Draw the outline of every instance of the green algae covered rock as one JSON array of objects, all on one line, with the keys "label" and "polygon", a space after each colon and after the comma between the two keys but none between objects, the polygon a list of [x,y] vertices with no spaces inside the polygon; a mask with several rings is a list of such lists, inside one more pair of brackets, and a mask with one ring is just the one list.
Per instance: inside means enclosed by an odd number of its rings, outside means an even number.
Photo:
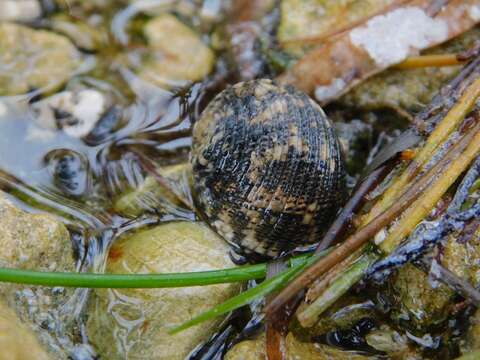
[{"label": "green algae covered rock", "polygon": [[466,354],[473,352],[471,351],[480,350],[480,310],[477,309],[473,316],[469,320],[470,324],[465,338],[462,342],[461,347],[461,353]]},{"label": "green algae covered rock", "polygon": [[400,269],[392,284],[392,288],[389,294],[393,307],[392,316],[396,321],[405,325],[414,330],[425,331],[431,326],[441,323],[447,318],[449,313],[447,309],[454,291],[442,284],[435,288],[429,282],[428,275],[413,265],[407,264]]},{"label": "green algae covered rock", "polygon": [[[66,272],[75,271],[75,265],[69,232],[63,224],[52,216],[45,214],[30,214],[18,208],[0,192],[0,266],[23,269]],[[14,309],[21,319],[28,324],[37,334],[42,343],[51,345],[57,336],[63,337],[62,341],[68,342],[65,328],[70,325],[63,311],[63,306],[72,299],[75,290],[71,289],[34,286],[0,283],[0,296],[10,307]],[[0,306],[0,345],[4,354],[3,340],[1,335],[3,311]],[[22,355],[25,350],[30,351],[25,348],[9,359],[26,359]],[[55,358],[66,358],[67,354],[57,349]],[[33,354],[38,353],[31,339],[26,337],[26,344],[32,343]],[[15,330],[8,325],[12,335],[23,332],[23,329]],[[5,335],[5,342],[13,341],[10,335]],[[38,354],[38,359],[44,359],[41,354],[39,349]],[[11,346],[15,346],[14,341]],[[37,357],[27,357],[32,359]]]},{"label": "green algae covered rock", "polygon": [[166,88],[192,81],[197,81],[209,74],[214,65],[215,57],[211,49],[201,40],[200,36],[187,26],[181,22],[174,16],[166,13],[154,18],[147,23],[144,28],[144,33],[147,39],[151,53],[144,62],[139,70],[139,75],[144,79]]},{"label": "green algae covered rock", "polygon": [[[215,331],[218,320],[205,322],[176,335],[169,335],[167,330],[186,321],[237,294],[240,289],[239,284],[219,284],[221,285],[160,289],[120,289],[98,290],[93,300],[87,326],[89,338],[104,359],[183,359],[201,342],[207,339]],[[106,269],[107,273],[159,273],[199,271],[234,267],[228,255],[229,246],[206,226],[200,223],[179,221],[164,224],[121,238],[115,242],[110,250]]]},{"label": "green algae covered rock", "polygon": [[96,28],[84,21],[76,20],[74,17],[63,14],[52,17],[50,25],[53,30],[68,37],[78,48],[89,51],[96,51],[107,45],[108,43],[107,29],[103,28]]},{"label": "green algae covered rock", "polygon": [[72,271],[74,266],[70,236],[65,226],[51,215],[41,214],[29,214],[16,207],[0,191],[0,266],[5,267],[13,267],[23,269],[59,271]]},{"label": "green algae covered rock", "polygon": [[[152,176],[147,176],[142,184],[136,189],[121,195],[114,203],[114,210],[123,215],[129,217],[137,217],[147,211],[154,212],[160,212],[170,206],[181,206],[179,199],[168,189],[164,187]],[[181,163],[160,168],[158,171],[175,189],[181,193],[188,192],[189,186],[191,179],[191,167],[189,163]]]},{"label": "green algae covered rock", "polygon": [[32,29],[25,26],[9,23],[0,23],[0,95],[17,95],[26,93],[33,90],[40,90],[53,91],[61,86],[77,71],[82,61],[80,53],[67,38],[49,31]]}]

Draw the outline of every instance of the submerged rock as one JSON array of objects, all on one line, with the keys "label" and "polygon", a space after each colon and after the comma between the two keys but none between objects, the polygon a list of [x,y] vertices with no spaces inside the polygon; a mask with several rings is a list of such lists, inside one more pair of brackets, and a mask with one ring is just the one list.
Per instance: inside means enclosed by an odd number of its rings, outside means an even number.
[{"label": "submerged rock", "polygon": [[14,95],[23,94],[33,90],[40,90],[53,91],[67,81],[78,69],[81,63],[81,55],[68,39],[52,32],[43,30],[34,30],[24,26],[11,23],[0,23],[0,69],[0,95]]},{"label": "submerged rock", "polygon": [[464,339],[461,344],[461,351],[463,354],[467,354],[475,350],[480,350],[480,310],[477,309],[473,316],[469,319],[470,321],[470,325],[468,329],[467,333]]},{"label": "submerged rock", "polygon": [[0,302],[0,360],[20,360],[24,359],[47,360],[51,359],[51,358],[39,343],[33,332],[20,321],[12,309],[11,309],[2,302]]},{"label": "submerged rock", "polygon": [[47,154],[44,159],[46,163],[54,185],[59,190],[68,196],[75,197],[79,197],[87,195],[92,191],[93,177],[87,158],[81,153],[72,150],[64,149],[55,149]]},{"label": "submerged rock", "polygon": [[391,290],[388,294],[392,304],[392,316],[396,321],[416,330],[424,331],[430,326],[438,324],[447,319],[449,313],[447,310],[453,291],[445,285],[440,284],[435,288],[431,285],[427,274],[410,264],[407,264],[398,270],[398,274],[393,281]]},{"label": "submerged rock", "polygon": [[102,46],[106,45],[108,40],[106,33],[107,29],[95,27],[85,22],[63,14],[54,16],[51,20],[50,26],[53,30],[66,36],[79,48],[84,50],[91,51],[99,50]]},{"label": "submerged rock", "polygon": [[81,89],[74,91],[64,91],[37,102],[33,103],[31,107],[36,121],[42,128],[55,130],[60,129],[72,137],[80,138],[85,136],[90,133],[110,105],[108,99],[100,91],[93,89]]},{"label": "submerged rock", "polygon": [[[101,356],[107,359],[183,359],[201,342],[207,339],[215,331],[218,320],[210,320],[176,335],[169,335],[167,331],[235,295],[240,289],[239,284],[222,284],[218,285],[180,288],[148,289],[118,289],[98,290],[92,304],[87,326],[89,339],[96,347]],[[228,255],[229,246],[206,226],[200,223],[181,221],[168,223],[121,238],[113,244],[108,257],[106,273],[162,273],[200,271],[227,268],[234,266]]]},{"label": "submerged rock", "polygon": [[[135,217],[139,216],[145,212],[159,212],[171,206],[183,206],[178,198],[173,194],[171,190],[162,186],[153,176],[150,175],[145,178],[143,184],[136,189],[126,194],[122,194],[114,203],[114,210],[127,217]],[[183,194],[189,191],[189,182],[191,179],[191,167],[189,163],[180,164],[163,167],[158,170],[160,174],[181,194]]]},{"label": "submerged rock", "polygon": [[151,20],[145,25],[144,32],[151,50],[151,53],[142,65],[139,71],[140,77],[164,87],[183,85],[187,82],[200,80],[210,73],[214,65],[215,58],[213,52],[208,46],[204,44],[199,35],[172,15],[168,14],[163,14]]},{"label": "submerged rock", "polygon": [[[42,214],[30,214],[16,207],[0,192],[0,267],[37,270],[66,272],[75,271],[75,266],[69,232],[63,224],[50,215]],[[51,346],[59,339],[66,347],[69,341],[68,318],[71,314],[63,306],[69,301],[73,301],[74,290],[70,289],[11,284],[1,283],[0,288],[0,295],[19,315],[24,320],[30,323],[42,342]],[[67,356],[64,352],[56,349],[58,358],[66,358]]]},{"label": "submerged rock", "polygon": [[[50,215],[42,214],[30,214],[16,208],[0,191],[0,267],[13,267],[23,269],[59,271],[70,271],[74,269],[70,238],[69,232],[63,224]],[[1,286],[0,290],[5,288],[5,286]]]},{"label": "submerged rock", "polygon": [[[356,354],[352,352],[344,351],[322,344],[308,343],[304,343],[297,340],[291,333],[286,336],[286,360],[296,360],[300,359],[305,360],[359,360],[370,359],[371,357]],[[263,335],[254,340],[249,340],[243,341],[234,346],[225,356],[225,360],[262,360],[266,358],[265,347],[265,336]]]},{"label": "submerged rock", "polygon": [[407,359],[411,360],[418,359],[422,359],[422,356],[418,353],[414,347],[409,345],[408,336],[402,335],[385,324],[378,329],[371,331],[365,338],[368,345],[378,351],[386,353],[389,358],[396,359]]}]

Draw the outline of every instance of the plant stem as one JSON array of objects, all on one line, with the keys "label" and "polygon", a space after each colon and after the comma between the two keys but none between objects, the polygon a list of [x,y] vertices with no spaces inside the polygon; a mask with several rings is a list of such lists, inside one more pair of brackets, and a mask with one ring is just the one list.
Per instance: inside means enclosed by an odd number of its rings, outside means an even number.
[{"label": "plant stem", "polygon": [[280,292],[270,303],[266,305],[264,310],[266,314],[272,314],[279,310],[282,306],[306,286],[310,285],[311,283],[338,263],[342,261],[366,244],[378,231],[387,225],[392,221],[414,201],[431,183],[431,176],[423,178],[388,209],[383,212],[370,222],[355,233],[348,237],[345,241],[326,256],[318,260],[311,266],[306,269],[299,277]]},{"label": "plant stem", "polygon": [[406,59],[402,62],[393,68],[400,69],[410,69],[428,67],[437,67],[450,66],[461,65],[466,61],[461,59],[455,54],[436,54],[434,55],[427,55],[413,56]]},{"label": "plant stem", "polygon": [[[408,194],[415,186],[428,183],[425,192],[407,208],[399,222],[394,225],[390,232],[388,237],[380,244],[380,248],[387,253],[393,251],[400,241],[412,231],[414,227],[428,215],[438,201],[468,166],[480,153],[480,122],[456,144],[449,151],[437,164],[419,179],[417,183],[403,194]],[[347,273],[340,275],[334,283],[327,288],[314,303],[301,312],[296,315],[303,326],[310,326],[313,322],[326,308],[343,294],[339,287],[335,287],[336,283],[344,284],[353,279],[347,270]],[[363,276],[363,271],[355,282],[351,282],[350,287]],[[400,202],[406,195],[402,195],[399,200]],[[325,308],[323,304],[327,304]]]},{"label": "plant stem", "polygon": [[[452,163],[448,167],[420,197],[414,201],[401,217],[400,221],[395,224],[390,231],[386,239],[380,244],[380,248],[387,254],[393,251],[398,244],[410,233],[415,226],[427,216],[447,190],[453,184],[480,152],[480,123],[474,128],[458,145],[467,144],[465,150],[460,153],[456,158],[452,159]],[[446,157],[454,157],[457,153],[457,147],[461,148],[463,146],[455,146]]]},{"label": "plant stem", "polygon": [[228,269],[197,272],[176,273],[164,274],[105,274],[83,273],[47,272],[6,268],[0,268],[0,282],[4,282],[55,287],[104,288],[153,288],[182,287],[195,286],[244,281],[248,280],[264,278],[266,273],[266,264],[258,264]]},{"label": "plant stem", "polygon": [[352,265],[336,279],[332,282],[327,291],[323,292],[322,295],[304,309],[297,314],[297,318],[303,327],[309,327],[314,324],[318,316],[322,313],[340,297],[347,292],[350,288],[352,286],[362,278],[366,269],[378,259],[378,256],[371,253],[363,256]]},{"label": "plant stem", "polygon": [[[288,314],[285,308],[274,318],[265,317],[265,327],[266,359],[269,360],[284,360],[284,352],[281,350],[285,348],[285,340],[286,330],[288,327],[292,313]],[[267,271],[266,280],[271,278],[286,270],[287,266],[281,259],[276,259],[267,264]],[[269,300],[275,293],[274,291],[266,296],[266,300],[267,304]]]},{"label": "plant stem", "polygon": [[452,108],[431,134],[424,145],[416,155],[415,158],[403,172],[400,176],[396,178],[364,219],[363,224],[367,223],[372,219],[391,205],[396,199],[405,187],[420,171],[422,167],[431,157],[434,152],[447,138],[461,122],[469,111],[471,110],[480,94],[480,77],[469,86],[456,104]]},{"label": "plant stem", "polygon": [[312,264],[315,260],[330,252],[327,250],[322,253],[311,257],[305,260],[301,264],[286,270],[275,276],[262,282],[262,283],[255,287],[249,289],[213,308],[174,328],[169,331],[170,334],[175,334],[200,323],[237,309],[257,299],[267,295],[281,288],[308,266]]},{"label": "plant stem", "polygon": [[[397,198],[405,195],[412,179],[421,171],[423,165],[431,160],[435,150],[461,122],[464,117],[473,106],[479,93],[479,85],[478,70],[480,63],[480,58],[477,57],[461,71],[459,75],[442,89],[434,98],[429,106],[415,117],[418,129],[426,134],[435,134],[427,139],[426,143],[431,149],[428,153],[423,149],[423,163],[419,164],[413,161],[405,171],[392,182],[394,189],[388,188],[380,200],[383,204],[376,203],[362,220],[360,227],[365,225],[394,203]],[[281,292],[277,299],[279,303],[286,300],[288,296],[295,296],[294,291],[299,291],[308,285],[311,280],[307,275],[301,274]],[[344,267],[358,259],[359,255],[368,250],[366,242],[353,254],[347,260],[343,260]],[[433,126],[437,121],[441,121],[437,128],[443,124],[443,132],[437,129],[433,131],[428,129],[426,125]],[[319,284],[320,291],[325,291],[327,284]],[[404,176],[403,183],[398,186],[398,180]],[[418,186],[415,182],[410,188]],[[326,274],[327,278],[333,268]],[[326,275],[318,272],[318,276]],[[313,273],[311,269],[306,270]],[[317,297],[319,292],[315,291]],[[429,119],[428,124],[425,122]]]},{"label": "plant stem", "polygon": [[394,162],[390,161],[389,163],[381,165],[381,166],[371,172],[358,186],[349,200],[345,205],[320,242],[315,252],[318,253],[331,246],[334,241],[340,241],[339,237],[344,234],[350,224],[355,213],[363,206],[366,201],[366,195],[382,181],[391,170],[393,167]]},{"label": "plant stem", "polygon": [[[305,305],[314,301],[328,288],[331,286],[334,281],[341,277],[344,272],[354,263],[359,260],[359,259],[365,251],[364,247],[362,247],[343,261],[338,263],[325,274],[318,280],[311,285],[306,293],[304,301],[306,303]],[[369,246],[368,244],[363,246]]]},{"label": "plant stem", "polygon": [[[8,268],[0,268],[0,282],[56,287],[99,288],[164,288],[198,286],[224,283],[239,282],[262,279],[266,276],[267,265],[263,264],[247,265],[227,269],[195,272],[157,274],[111,274],[89,273],[59,272],[50,272],[27,270]],[[289,259],[289,267],[295,267],[303,264],[312,254],[306,254]]]}]

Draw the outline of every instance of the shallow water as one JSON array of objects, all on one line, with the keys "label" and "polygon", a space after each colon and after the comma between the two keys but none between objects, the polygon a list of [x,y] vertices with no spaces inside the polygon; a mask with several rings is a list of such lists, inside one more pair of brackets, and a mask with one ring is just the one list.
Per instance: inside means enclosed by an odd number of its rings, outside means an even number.
[{"label": "shallow water", "polygon": [[[33,94],[0,97],[0,130],[2,137],[0,144],[0,189],[9,194],[17,206],[30,212],[47,212],[54,215],[67,225],[71,233],[78,269],[93,271],[103,271],[106,252],[113,239],[126,231],[153,223],[175,219],[180,217],[174,210],[172,214],[149,213],[137,220],[123,217],[112,210],[112,201],[128,189],[133,189],[142,183],[147,173],[142,167],[138,153],[159,165],[173,164],[186,160],[191,141],[190,134],[191,118],[198,111],[195,107],[202,92],[202,85],[186,85],[171,92],[147,83],[126,67],[110,68],[99,69],[104,72],[97,77],[98,67],[73,78],[68,82],[82,82],[116,99],[88,134],[80,138],[72,136],[59,129],[42,126],[31,105],[48,97],[41,89]],[[88,341],[83,332],[85,302],[88,296],[88,290],[78,290],[67,304],[52,304],[51,314],[51,328],[47,340],[52,348],[58,348],[77,359],[93,359],[94,352],[87,345]],[[121,79],[122,88],[111,84],[103,78],[113,76]],[[46,13],[43,19],[48,22],[50,18],[62,10],[54,7],[51,13]],[[81,15],[102,17],[102,21],[109,22],[112,18],[107,14]],[[109,53],[100,51],[93,55],[85,53],[84,56],[101,58]],[[129,51],[127,46],[123,48],[119,46],[116,56]],[[184,216],[192,218],[191,214],[182,212]],[[79,5],[70,12],[83,7]],[[22,297],[28,300],[28,293]],[[117,11],[109,9],[114,15]]]},{"label": "shallow water", "polygon": [[[192,125],[210,100],[227,85],[238,81],[238,75],[233,71],[231,58],[222,45],[222,33],[215,30],[227,21],[222,12],[222,2],[217,0],[193,1],[156,0],[135,2],[100,0],[88,2],[43,0],[43,15],[24,24],[34,29],[49,29],[55,32],[54,21],[57,16],[65,16],[68,21],[86,24],[101,39],[101,45],[92,49],[76,46],[82,58],[82,66],[58,89],[45,88],[33,89],[31,93],[0,97],[0,187],[17,206],[32,213],[50,213],[67,225],[73,243],[77,270],[103,272],[108,251],[115,239],[133,230],[177,219],[196,219],[195,213],[166,199],[151,199],[143,204],[145,212],[139,217],[123,215],[114,209],[114,203],[120,196],[141,185],[153,169],[184,162],[189,158]],[[203,42],[214,48],[215,62],[211,72],[200,81],[171,80],[161,86],[145,80],[140,75],[144,62],[154,51],[148,45],[142,30],[147,21],[167,10],[189,25],[200,37]],[[51,347],[75,359],[95,359],[95,351],[91,348],[85,328],[87,315],[85,311],[90,292],[82,289],[74,292],[66,304],[52,303],[44,329],[45,339]],[[364,114],[345,112],[335,104],[326,110],[331,117],[346,121],[356,117],[357,124],[353,131],[366,131],[356,150],[354,169],[349,175],[349,187],[353,186],[365,163],[406,124],[390,111]],[[104,96],[108,104],[92,128],[80,135],[64,113],[55,114],[54,124],[44,124],[35,106],[61,91],[78,91],[78,89],[93,89]],[[192,359],[219,358],[218,352],[236,335],[244,329],[243,338],[259,329],[258,317],[251,317],[261,304],[257,304],[250,309],[235,313],[232,320],[223,324],[211,342],[193,354]],[[373,320],[366,318],[350,330],[331,332],[320,338],[322,342],[348,349],[374,353],[364,339],[364,333],[374,327]],[[36,295],[27,288],[18,296],[26,314],[35,307]],[[188,180],[183,179],[176,190],[190,200]],[[263,69],[263,64],[255,63],[253,67],[259,76],[271,76],[273,69]],[[133,328],[143,321],[141,313],[135,320],[123,324],[125,329]],[[126,299],[117,294],[110,307],[136,299]],[[267,22],[275,23],[276,14],[274,10]],[[71,32],[68,36],[75,44],[76,38]],[[161,212],[154,208],[156,204],[164,208]],[[255,55],[249,52],[247,58]]]}]

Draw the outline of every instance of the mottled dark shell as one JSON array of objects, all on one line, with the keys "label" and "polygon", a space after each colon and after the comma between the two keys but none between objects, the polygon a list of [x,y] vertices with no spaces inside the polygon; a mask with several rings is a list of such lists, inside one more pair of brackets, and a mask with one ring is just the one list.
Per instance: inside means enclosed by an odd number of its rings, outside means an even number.
[{"label": "mottled dark shell", "polygon": [[266,79],[239,83],[221,92],[207,107],[193,129],[192,162],[193,167],[195,204],[207,221],[222,237],[246,251],[269,256],[273,256],[301,245],[318,241],[344,198],[344,167],[340,147],[332,126],[321,108],[306,95],[289,86],[281,87]]}]

